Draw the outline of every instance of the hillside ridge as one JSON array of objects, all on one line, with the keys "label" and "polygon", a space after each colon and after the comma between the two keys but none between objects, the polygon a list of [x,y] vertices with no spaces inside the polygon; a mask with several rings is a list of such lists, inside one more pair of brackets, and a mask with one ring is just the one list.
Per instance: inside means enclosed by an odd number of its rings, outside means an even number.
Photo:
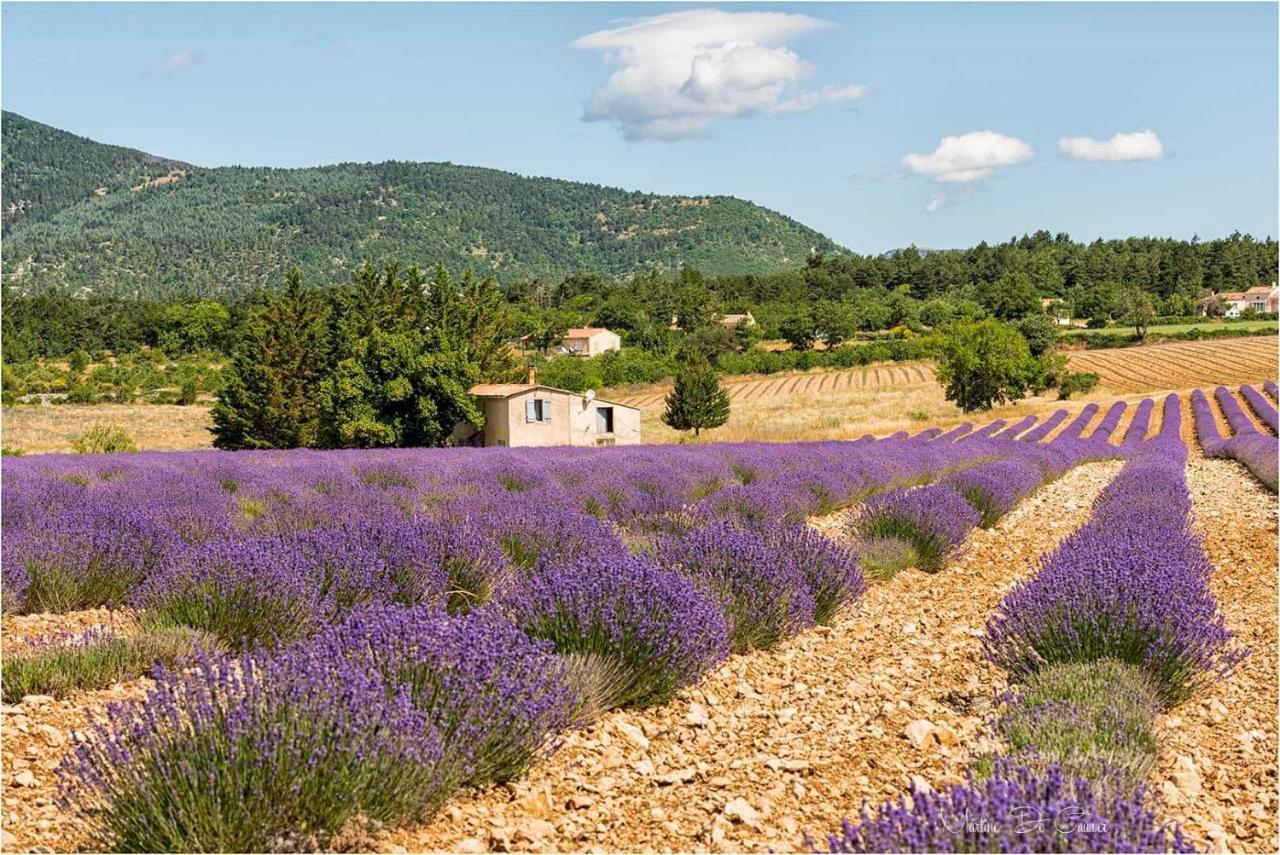
[{"label": "hillside ridge", "polygon": [[5,283],[27,292],[52,287],[79,294],[234,296],[278,282],[287,268],[298,264],[312,285],[344,280],[361,261],[389,259],[472,268],[505,281],[534,278],[554,280],[579,271],[615,278],[691,266],[710,274],[768,273],[800,265],[811,253],[842,254],[845,250],[820,233],[783,214],[732,196],[664,195],[444,162],[349,162],[313,167],[199,167],[134,150],[97,143],[6,111],[3,126],[5,170]]}]

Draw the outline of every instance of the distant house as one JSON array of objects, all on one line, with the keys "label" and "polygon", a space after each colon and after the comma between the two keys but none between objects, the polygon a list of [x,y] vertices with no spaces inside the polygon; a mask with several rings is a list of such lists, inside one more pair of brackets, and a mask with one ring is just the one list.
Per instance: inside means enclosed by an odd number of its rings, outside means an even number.
[{"label": "distant house", "polygon": [[727,327],[731,328],[736,327],[741,321],[746,326],[754,326],[756,322],[751,312],[739,314],[727,314],[720,317],[719,322]]},{"label": "distant house", "polygon": [[640,412],[638,408],[597,398],[590,392],[581,394],[538,384],[531,368],[528,383],[480,384],[469,390],[479,400],[486,421],[482,431],[468,424],[460,425],[453,435],[461,444],[507,447],[630,445],[640,443]]},{"label": "distant house", "polygon": [[1071,326],[1072,324],[1070,313],[1064,301],[1057,298],[1041,298],[1040,303],[1042,310],[1047,314],[1051,315],[1059,326]]},{"label": "distant house", "polygon": [[1257,286],[1241,292],[1223,292],[1216,295],[1223,305],[1225,316],[1229,318],[1238,318],[1245,309],[1252,309],[1259,313],[1275,313],[1280,307],[1280,289],[1275,282],[1268,286]]},{"label": "distant house", "polygon": [[620,336],[606,328],[572,328],[567,331],[559,348],[561,353],[566,354],[585,356],[594,356],[612,350],[621,350]]}]

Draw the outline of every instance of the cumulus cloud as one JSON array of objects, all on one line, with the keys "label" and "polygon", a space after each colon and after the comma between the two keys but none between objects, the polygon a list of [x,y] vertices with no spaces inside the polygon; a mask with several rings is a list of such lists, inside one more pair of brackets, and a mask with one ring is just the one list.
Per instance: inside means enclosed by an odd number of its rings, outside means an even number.
[{"label": "cumulus cloud", "polygon": [[1099,162],[1142,161],[1151,161],[1163,159],[1164,153],[1164,146],[1154,131],[1147,128],[1130,133],[1118,133],[1104,141],[1086,137],[1074,137],[1058,139],[1058,148],[1066,157],[1076,160]]},{"label": "cumulus cloud", "polygon": [[997,168],[1025,163],[1034,157],[1034,151],[1029,144],[1019,139],[986,130],[944,137],[934,151],[928,154],[906,154],[901,161],[903,166],[915,173],[932,177],[935,181],[966,183],[990,177]]},{"label": "cumulus cloud", "polygon": [[181,51],[172,54],[154,66],[155,70],[160,71],[175,71],[193,65],[201,59],[200,55],[191,51]]},{"label": "cumulus cloud", "polygon": [[701,134],[713,121],[756,114],[798,112],[862,97],[869,90],[862,85],[805,89],[801,84],[815,73],[815,68],[786,45],[792,38],[829,27],[829,23],[801,14],[770,12],[725,12],[712,8],[656,15],[585,35],[572,43],[575,48],[602,52],[614,70],[606,82],[591,93],[584,110],[584,119],[616,122],[627,139],[676,140]]}]

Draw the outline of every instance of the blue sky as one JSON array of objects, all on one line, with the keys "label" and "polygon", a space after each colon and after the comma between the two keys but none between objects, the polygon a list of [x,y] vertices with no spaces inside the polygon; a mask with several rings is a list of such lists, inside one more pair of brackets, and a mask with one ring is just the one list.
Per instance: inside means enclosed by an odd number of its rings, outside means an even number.
[{"label": "blue sky", "polygon": [[1277,235],[1277,8],[1276,4],[992,5],[876,4],[488,4],[484,5],[404,4],[5,4],[3,8],[3,107],[89,137],[205,165],[308,166],[344,161],[441,160],[666,193],[735,195],[778,209],[857,251],[876,252],[900,246],[958,247],[1044,228],[1083,239],[1134,235],[1221,236],[1238,229],[1260,236]]}]

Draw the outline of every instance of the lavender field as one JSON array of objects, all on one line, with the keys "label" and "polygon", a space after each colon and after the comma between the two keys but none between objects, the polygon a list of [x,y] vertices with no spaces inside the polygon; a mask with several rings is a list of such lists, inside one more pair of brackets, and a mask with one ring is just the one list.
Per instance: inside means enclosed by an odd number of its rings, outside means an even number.
[{"label": "lavender field", "polygon": [[[768,657],[816,628],[870,621],[861,608],[868,590],[905,574],[947,574],[976,532],[992,529],[1029,497],[1078,467],[1112,461],[1121,469],[1087,510],[1089,521],[1065,538],[1004,596],[978,639],[988,663],[1006,676],[984,748],[968,758],[967,782],[911,791],[881,806],[847,801],[843,827],[795,829],[785,847],[840,851],[1194,851],[1197,845],[1147,787],[1164,740],[1157,717],[1188,704],[1246,663],[1251,651],[1229,628],[1211,586],[1213,567],[1193,526],[1180,401],[1173,396],[1133,407],[1090,405],[1063,427],[1068,415],[850,442],[533,450],[208,452],[28,457],[5,461],[3,605],[7,621],[104,609],[129,618],[118,626],[40,635],[6,647],[3,697],[10,711],[126,683],[139,686],[134,698],[114,702],[55,762],[57,812],[68,847],[128,851],[255,851],[376,846],[389,829],[423,827],[450,805],[554,763],[560,746],[617,711],[660,710],[741,657]],[[1274,489],[1276,445],[1222,388],[1217,399],[1236,435],[1223,441],[1201,392],[1191,399],[1206,455],[1235,457]],[[1013,832],[1018,810],[1079,821]],[[1241,395],[1261,420],[1274,428],[1274,403],[1249,386]]]}]

